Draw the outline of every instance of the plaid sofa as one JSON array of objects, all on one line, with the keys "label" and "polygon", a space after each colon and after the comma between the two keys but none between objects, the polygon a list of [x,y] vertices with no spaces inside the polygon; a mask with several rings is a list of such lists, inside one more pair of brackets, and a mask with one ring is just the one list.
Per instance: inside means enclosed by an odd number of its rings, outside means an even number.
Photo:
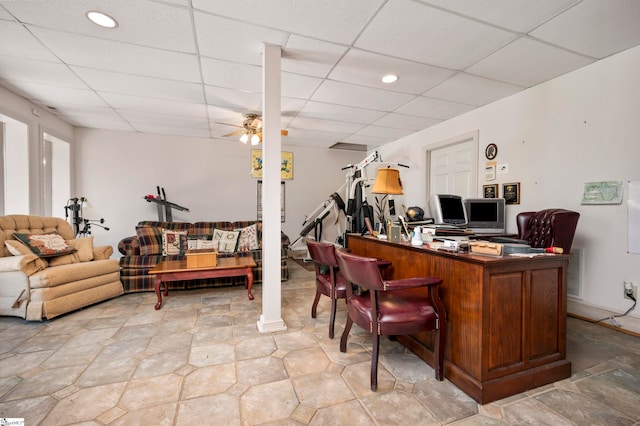
[{"label": "plaid sofa", "polygon": [[[137,231],[135,236],[126,237],[119,242],[118,247],[119,252],[123,255],[120,259],[120,276],[125,293],[149,291],[154,291],[154,276],[147,273],[162,260],[175,260],[184,259],[183,255],[162,256],[162,244],[156,241],[150,242],[143,238],[142,242]],[[177,222],[140,221],[136,228],[146,227],[176,231],[187,231],[187,235],[194,235],[213,234],[214,229],[229,231],[237,230],[256,223],[258,224],[258,241],[261,241],[261,223],[253,221],[223,222],[199,222],[193,223]],[[242,284],[246,284],[246,277],[227,277],[223,278],[170,282],[170,288],[181,289]],[[262,249],[242,251],[234,253],[218,253],[218,257],[243,256],[252,256],[257,264],[253,271],[254,279],[254,284],[262,282]],[[281,267],[281,277],[283,281],[287,280],[289,275],[287,263],[287,249],[289,245],[289,238],[282,232]]]}]

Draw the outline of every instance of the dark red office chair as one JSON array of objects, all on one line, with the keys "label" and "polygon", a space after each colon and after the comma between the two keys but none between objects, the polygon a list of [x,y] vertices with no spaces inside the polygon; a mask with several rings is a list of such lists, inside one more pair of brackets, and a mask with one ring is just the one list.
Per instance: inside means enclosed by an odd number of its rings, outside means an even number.
[{"label": "dark red office chair", "polygon": [[[354,322],[372,334],[371,390],[377,391],[377,373],[379,346],[379,337],[383,335],[392,336],[412,334],[428,331],[435,331],[434,355],[435,373],[436,379],[442,381],[444,374],[444,350],[446,339],[446,313],[438,293],[438,287],[443,281],[435,276],[384,281],[376,259],[357,256],[340,249],[335,252],[341,273],[348,282],[370,290],[362,294],[354,294],[351,284],[346,287],[347,296],[348,318],[340,343],[340,351],[345,353],[349,332]],[[414,289],[428,286],[428,296]]]},{"label": "dark red office chair", "polygon": [[337,304],[337,299],[346,299],[346,292],[347,282],[339,271],[335,253],[335,246],[331,243],[318,242],[313,240],[306,241],[310,256],[315,265],[316,281],[316,293],[311,312],[312,319],[317,317],[317,306],[321,295],[328,296],[331,300],[331,311],[329,325],[329,337],[333,339]]},{"label": "dark red office chair", "polygon": [[518,238],[525,241],[532,247],[539,248],[558,247],[562,248],[565,254],[569,254],[577,225],[580,215],[578,212],[557,208],[555,209],[548,209],[535,212],[523,212],[518,214],[516,218],[518,231]]}]

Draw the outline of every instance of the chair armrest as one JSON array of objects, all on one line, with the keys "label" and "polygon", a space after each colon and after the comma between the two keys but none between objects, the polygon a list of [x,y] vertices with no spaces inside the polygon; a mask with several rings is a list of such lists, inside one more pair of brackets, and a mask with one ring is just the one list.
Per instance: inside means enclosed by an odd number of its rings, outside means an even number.
[{"label": "chair armrest", "polygon": [[128,256],[140,255],[140,246],[139,241],[137,236],[131,236],[123,238],[119,243],[118,248],[119,252],[123,255]]},{"label": "chair armrest", "polygon": [[421,287],[430,286],[428,287],[440,285],[442,283],[442,279],[435,277],[418,277],[416,278],[411,278],[383,281],[384,290],[387,291],[416,288]]},{"label": "chair armrest", "polygon": [[109,246],[110,245],[107,245],[103,246],[95,246],[93,249],[94,256],[94,260],[106,260],[110,258],[110,257],[113,253],[113,247]]}]

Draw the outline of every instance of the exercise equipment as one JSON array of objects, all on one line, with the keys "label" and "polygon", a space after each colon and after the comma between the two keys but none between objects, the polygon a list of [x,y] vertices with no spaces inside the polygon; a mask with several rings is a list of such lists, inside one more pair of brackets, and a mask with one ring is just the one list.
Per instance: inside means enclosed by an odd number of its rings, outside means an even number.
[{"label": "exercise equipment", "polygon": [[163,222],[172,222],[172,208],[181,211],[189,211],[189,209],[174,203],[170,202],[166,200],[166,196],[164,188],[157,187],[157,197],[150,193],[143,198],[148,202],[156,203],[157,205],[158,221]]}]

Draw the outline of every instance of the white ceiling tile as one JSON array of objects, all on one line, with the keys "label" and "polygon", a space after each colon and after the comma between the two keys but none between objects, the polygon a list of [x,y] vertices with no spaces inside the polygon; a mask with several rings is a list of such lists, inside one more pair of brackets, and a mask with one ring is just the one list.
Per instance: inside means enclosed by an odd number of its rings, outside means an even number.
[{"label": "white ceiling tile", "polygon": [[[117,122],[118,121],[124,121],[122,117],[117,112],[111,108],[107,107],[94,106],[61,104],[62,105],[56,105],[55,110],[47,109],[49,111],[59,116],[72,117],[81,117],[85,119],[89,119],[111,121]],[[42,106],[45,108],[48,106],[44,105]]]},{"label": "white ceiling tile", "polygon": [[353,134],[355,135],[350,135],[342,140],[342,142],[345,142],[357,144],[372,146],[376,147],[394,141],[397,137],[382,137],[379,135],[375,136],[358,134]]},{"label": "white ceiling tile", "polygon": [[201,118],[169,114],[158,114],[145,111],[139,111],[124,109],[116,109],[120,116],[128,122],[138,124],[147,124],[162,123],[167,126],[172,127],[191,127],[203,129],[209,129],[209,122],[207,118]]},{"label": "white ceiling tile", "polygon": [[358,39],[354,46],[372,51],[451,69],[462,69],[516,38],[515,34],[425,5],[408,0],[389,0]]},{"label": "white ceiling tile", "polygon": [[362,124],[339,122],[326,120],[307,118],[298,116],[290,122],[290,128],[302,128],[312,130],[342,133],[346,133],[348,134],[356,132],[364,126]]},{"label": "white ceiling tile", "polygon": [[7,81],[11,86],[13,91],[30,100],[39,100],[42,104],[54,106],[65,104],[95,106],[107,106],[103,100],[92,90],[46,85],[17,81]]},{"label": "white ceiling tile", "polygon": [[421,2],[433,5],[482,21],[496,25],[517,32],[526,33],[554,16],[573,4],[577,3],[581,0],[485,0],[481,1],[473,0],[420,0]]},{"label": "white ceiling tile", "polygon": [[[0,19],[4,20],[15,21],[15,20],[11,14],[6,11],[6,9],[2,8],[0,8]],[[4,23],[3,24],[4,26]]]},{"label": "white ceiling tile", "polygon": [[205,84],[213,86],[224,87],[260,93],[262,92],[262,70],[261,66],[246,64],[235,63],[208,58],[202,58],[202,71]]},{"label": "white ceiling tile", "polygon": [[186,83],[178,81],[138,76],[133,75],[80,67],[71,67],[74,72],[84,81],[96,90],[106,92],[110,92],[131,95],[136,95],[145,97],[166,99],[187,102],[205,103],[204,90],[202,84],[192,83]]},{"label": "white ceiling tile", "polygon": [[425,96],[464,104],[480,106],[511,95],[522,90],[522,87],[483,78],[463,73],[459,73],[435,88],[428,91],[424,94]]},{"label": "white ceiling tile", "polygon": [[211,12],[216,15],[229,17],[271,28],[277,28],[299,34],[338,43],[351,44],[355,38],[378,8],[383,0],[353,0],[347,1],[337,0],[309,1],[287,0],[272,0],[268,2],[261,0],[230,1],[224,0],[191,0],[194,8]]},{"label": "white ceiling tile", "polygon": [[602,58],[640,44],[640,2],[636,0],[584,0],[561,15],[553,19],[531,33],[534,36],[554,44],[597,58]]},{"label": "white ceiling tile", "polygon": [[290,73],[282,72],[281,75],[281,90],[282,96],[284,96],[292,98],[305,99],[309,98],[322,82],[322,79],[313,77]]},{"label": "white ceiling tile", "polygon": [[475,106],[420,96],[413,99],[395,110],[398,113],[410,115],[415,115],[428,118],[440,120],[445,120],[464,113],[476,108]]},{"label": "white ceiling tile", "polygon": [[341,140],[350,134],[345,132],[346,133],[331,132],[325,131],[293,126],[289,128],[291,139],[287,138],[287,141],[292,140],[295,138],[299,138],[332,141],[337,141]]},{"label": "white ceiling tile", "polygon": [[262,107],[262,93],[254,93],[219,87],[205,86],[207,104],[216,106],[229,108],[241,112],[254,112],[261,111]]},{"label": "white ceiling tile", "polygon": [[281,46],[287,42],[288,33],[233,20],[194,11],[194,16],[200,54],[207,57],[215,58],[258,65],[262,64],[262,54],[264,42]]},{"label": "white ceiling tile", "polygon": [[289,38],[282,53],[282,70],[289,72],[318,77],[326,77],[331,70],[342,56],[347,50],[346,46],[326,42],[292,34]]},{"label": "white ceiling tile", "polygon": [[417,131],[430,127],[442,121],[440,120],[394,113],[389,113],[372,124],[376,126],[387,127]]},{"label": "white ceiling tile", "polygon": [[[129,43],[141,46],[148,46],[175,51],[195,53],[195,44],[191,26],[190,14],[187,9],[160,3],[145,1],[115,0],[104,1],[70,0],[59,1],[41,0],[21,1],[5,2],[5,6],[21,21],[37,27],[47,28],[66,32],[72,29],[74,33],[94,37]],[[92,23],[84,14],[90,10],[99,10],[112,16],[118,23],[118,27],[111,29],[102,28]]]},{"label": "white ceiling tile", "polygon": [[180,116],[189,116],[199,118],[208,118],[206,105],[194,103],[179,102],[161,99],[145,98],[134,96],[103,92],[99,92],[100,96],[112,107],[118,109],[140,111],[161,114],[174,114]]},{"label": "white ceiling tile", "polygon": [[116,120],[102,119],[90,118],[79,116],[69,116],[61,115],[60,118],[72,125],[79,127],[83,127],[95,129],[100,129],[122,131],[127,131],[129,132],[137,130],[124,120]]},{"label": "white ceiling tile", "polygon": [[[417,94],[422,93],[450,77],[455,71],[443,69],[405,60],[363,51],[358,49],[351,49],[340,61],[329,75],[329,79],[387,90],[391,90],[399,92]],[[381,78],[387,74],[395,74],[400,78],[393,84],[382,83]]]},{"label": "white ceiling tile", "polygon": [[341,104],[347,106],[363,108],[369,108],[377,110],[392,110],[401,104],[411,99],[412,95],[366,87],[350,84],[332,81],[324,81],[311,98],[311,100],[328,103]]},{"label": "white ceiling tile", "polygon": [[0,67],[3,77],[8,80],[28,82],[44,85],[84,89],[90,89],[85,83],[65,65],[61,63],[49,62],[44,62],[36,60],[19,58],[8,58],[4,56],[0,56]]},{"label": "white ceiling tile", "polygon": [[128,44],[35,27],[29,29],[62,60],[71,65],[75,65],[133,74],[193,82],[200,82],[200,75],[197,58],[193,55]]},{"label": "white ceiling tile", "polygon": [[208,138],[210,135],[209,130],[205,128],[177,127],[154,124],[142,123],[132,123],[132,125],[137,131],[147,133],[191,137],[197,137]]},{"label": "white ceiling tile", "polygon": [[386,127],[379,126],[369,125],[356,132],[356,134],[366,136],[383,137],[387,137],[391,138],[396,139],[406,136],[415,132],[410,130]]},{"label": "white ceiling tile", "polygon": [[564,74],[593,62],[594,61],[587,58],[528,38],[522,38],[485,58],[467,69],[468,73],[521,86],[529,87]]},{"label": "white ceiling tile", "polygon": [[300,111],[299,116],[304,117],[313,117],[325,120],[339,121],[365,124],[369,124],[383,116],[385,112],[332,104],[328,104],[319,102],[308,101]]},{"label": "white ceiling tile", "polygon": [[9,57],[33,59],[44,61],[63,63],[54,55],[36,38],[20,24],[15,22],[3,21],[0,24],[0,40],[12,42],[4,42],[0,43],[0,58],[7,56]]}]

